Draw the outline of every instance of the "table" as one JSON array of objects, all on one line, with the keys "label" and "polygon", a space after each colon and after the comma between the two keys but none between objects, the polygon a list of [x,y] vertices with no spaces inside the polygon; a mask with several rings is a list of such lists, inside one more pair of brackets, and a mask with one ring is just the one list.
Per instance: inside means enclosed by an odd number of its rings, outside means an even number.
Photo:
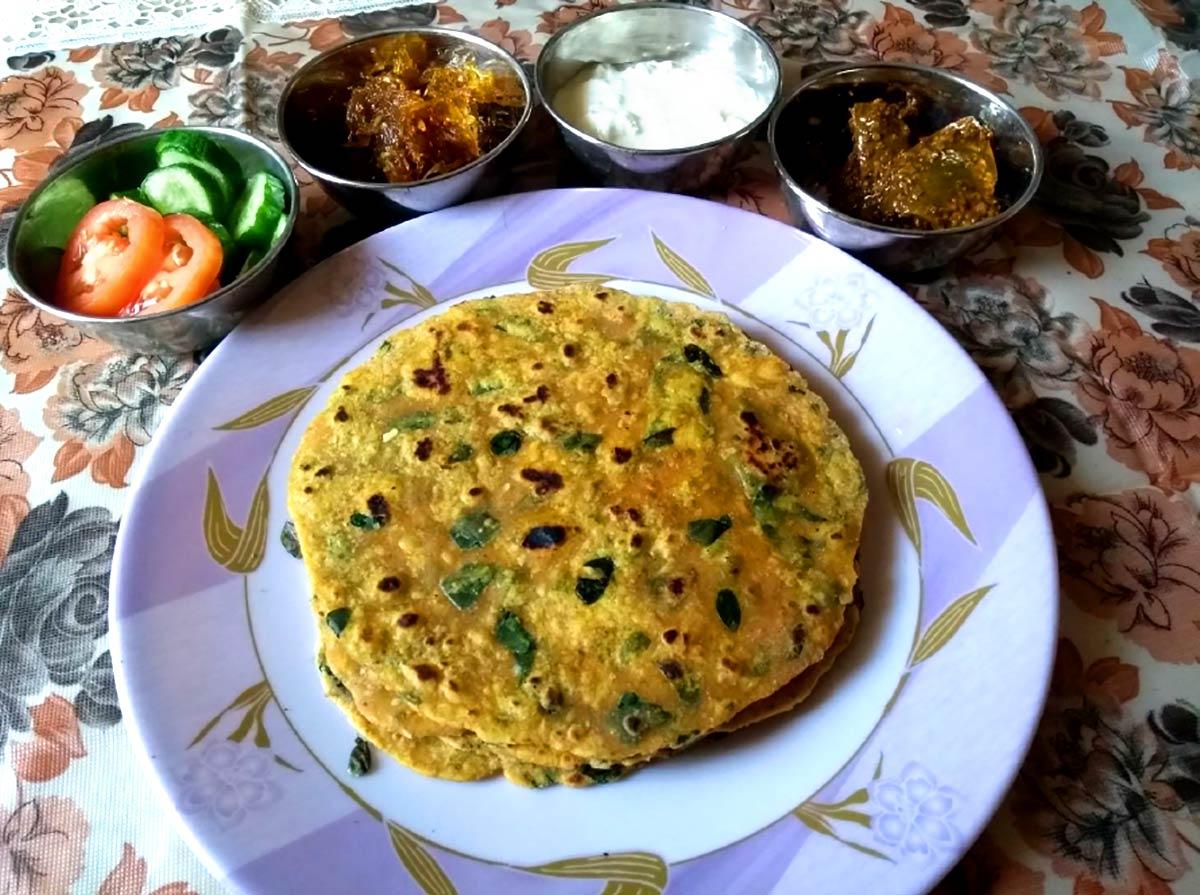
[{"label": "table", "polygon": [[[915,62],[954,70],[1011,96],[1046,145],[1047,175],[1039,201],[985,251],[935,276],[904,285],[974,356],[1008,406],[1040,472],[1052,509],[1062,571],[1061,640],[1047,711],[1018,782],[979,842],[937,890],[940,895],[1182,895],[1200,890],[1200,532],[1193,483],[1200,482],[1200,50],[1198,0],[1109,0],[1082,5],[1032,0],[735,0],[724,11],[753,22],[776,45],[792,83],[815,64],[859,59]],[[222,891],[182,842],[135,759],[116,695],[107,640],[107,579],[128,486],[155,430],[204,356],[125,355],[26,304],[0,275],[0,561],[0,892],[184,895]],[[140,128],[185,123],[235,125],[275,140],[274,111],[283,83],[309,56],[379,27],[434,23],[469,28],[531,62],[549,33],[608,1],[456,0],[276,26],[217,23],[205,34],[13,56],[0,71],[0,233],[8,230],[15,208],[64,152]],[[370,232],[339,209],[298,169],[303,195],[294,258],[307,265]],[[529,126],[517,167],[497,189],[540,188],[579,181],[543,115]],[[710,191],[713,198],[783,219],[787,212],[762,151],[744,159]]]}]

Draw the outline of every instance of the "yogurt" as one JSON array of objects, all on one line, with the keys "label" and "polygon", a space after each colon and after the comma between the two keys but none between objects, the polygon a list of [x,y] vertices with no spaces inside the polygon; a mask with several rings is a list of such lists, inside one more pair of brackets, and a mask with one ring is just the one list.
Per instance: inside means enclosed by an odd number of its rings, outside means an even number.
[{"label": "yogurt", "polygon": [[630,149],[676,149],[707,143],[732,134],[756,118],[767,104],[746,80],[730,68],[726,60],[700,53],[662,61],[647,60],[625,64],[589,63],[555,93],[553,103],[555,111],[580,130],[596,138]]}]

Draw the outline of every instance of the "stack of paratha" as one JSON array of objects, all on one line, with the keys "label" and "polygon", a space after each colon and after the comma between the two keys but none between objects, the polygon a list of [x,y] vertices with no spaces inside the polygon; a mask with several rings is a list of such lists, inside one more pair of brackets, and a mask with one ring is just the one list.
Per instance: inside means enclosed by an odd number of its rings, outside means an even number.
[{"label": "stack of paratha", "polygon": [[306,433],[294,459],[288,501],[312,584],[326,689],[369,740],[420,772],[461,781],[501,773],[522,785],[601,783],[718,730],[731,730],[791,708],[806,696],[851,637],[857,622],[855,559],[867,495],[862,470],[823,402],[787,364],[717,314],[599,286],[465,302],[387,339],[369,361],[347,375]]}]

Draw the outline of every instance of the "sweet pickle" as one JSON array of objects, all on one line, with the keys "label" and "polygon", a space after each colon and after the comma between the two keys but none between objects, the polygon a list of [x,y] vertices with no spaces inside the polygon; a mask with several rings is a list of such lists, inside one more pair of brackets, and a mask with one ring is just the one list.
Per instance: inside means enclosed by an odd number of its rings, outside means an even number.
[{"label": "sweet pickle", "polygon": [[405,183],[449,173],[481,157],[505,139],[517,123],[525,101],[521,84],[510,72],[480,68],[469,53],[438,54],[422,35],[405,35],[374,48],[371,62],[362,73],[362,80],[351,91],[346,111],[349,146],[369,149],[381,173],[391,182]]}]

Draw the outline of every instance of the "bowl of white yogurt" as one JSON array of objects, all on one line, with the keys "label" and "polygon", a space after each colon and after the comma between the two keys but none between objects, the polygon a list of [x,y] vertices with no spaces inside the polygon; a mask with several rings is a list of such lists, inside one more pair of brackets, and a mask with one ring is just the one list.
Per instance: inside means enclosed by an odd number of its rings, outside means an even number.
[{"label": "bowl of white yogurt", "polygon": [[768,42],[753,29],[728,15],[702,7],[667,2],[611,7],[559,30],[543,47],[536,66],[535,81],[542,103],[559,128],[569,148],[607,185],[678,191],[697,190],[729,163],[768,117],[781,92],[780,64]]}]

